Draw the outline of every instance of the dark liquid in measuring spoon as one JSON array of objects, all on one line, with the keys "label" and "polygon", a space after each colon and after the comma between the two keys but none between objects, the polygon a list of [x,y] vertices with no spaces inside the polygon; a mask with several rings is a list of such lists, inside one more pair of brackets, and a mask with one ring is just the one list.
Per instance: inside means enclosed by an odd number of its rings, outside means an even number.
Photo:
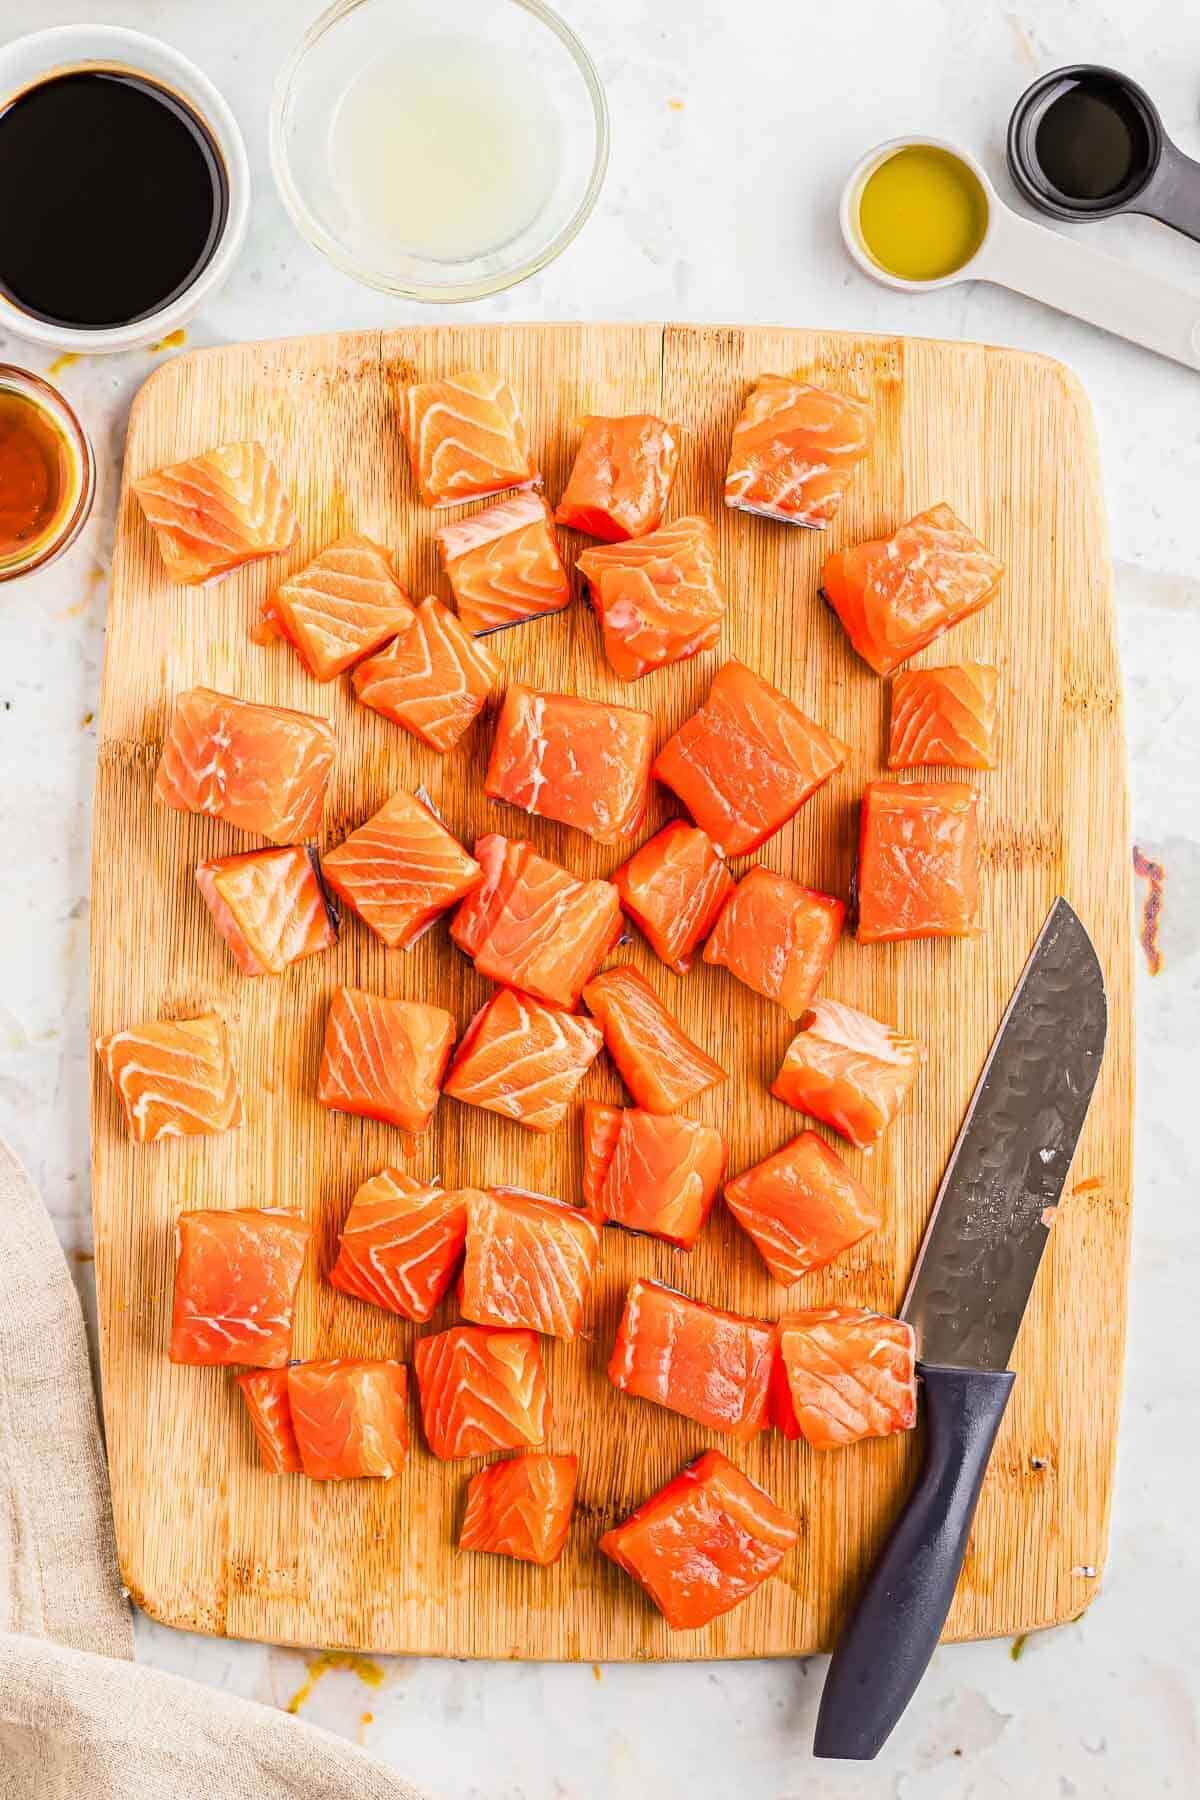
[{"label": "dark liquid in measuring spoon", "polygon": [[99,329],[132,323],[154,312],[187,289],[211,259],[228,210],[228,182],[220,151],[204,123],[177,97],[142,76],[117,70],[83,70],[51,78],[23,92],[0,113],[0,291],[18,308],[41,320],[70,327]]},{"label": "dark liquid in measuring spoon", "polygon": [[1035,153],[1043,174],[1060,194],[1075,201],[1100,201],[1115,197],[1146,174],[1151,156],[1151,142],[1146,123],[1132,99],[1117,85],[1100,80],[1078,81],[1058,92],[1042,114],[1036,126]]}]

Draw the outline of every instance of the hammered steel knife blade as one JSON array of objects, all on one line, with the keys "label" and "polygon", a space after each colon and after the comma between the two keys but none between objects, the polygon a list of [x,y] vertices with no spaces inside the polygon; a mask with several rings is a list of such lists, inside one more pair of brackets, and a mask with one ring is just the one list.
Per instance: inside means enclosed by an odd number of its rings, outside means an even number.
[{"label": "hammered steel knife blade", "polygon": [[869,1577],[834,1653],[823,1693],[813,1747],[817,1756],[865,1760],[875,1757],[912,1697],[940,1637],[959,1576],[982,1482],[1014,1380],[1008,1365],[1101,1065],[1108,1019],[1102,971],[1087,932],[1066,900],[1058,898],[1047,918],[999,1026],[940,1186],[901,1313],[914,1329],[926,1420],[925,1458],[918,1479]]}]

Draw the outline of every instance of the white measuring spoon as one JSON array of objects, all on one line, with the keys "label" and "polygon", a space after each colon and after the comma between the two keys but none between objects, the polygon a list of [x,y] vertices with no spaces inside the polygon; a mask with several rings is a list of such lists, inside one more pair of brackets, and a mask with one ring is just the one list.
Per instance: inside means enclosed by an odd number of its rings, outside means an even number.
[{"label": "white measuring spoon", "polygon": [[[933,137],[903,137],[876,146],[855,166],[842,192],[839,222],[848,251],[865,273],[893,289],[909,292],[932,290],[967,280],[983,280],[1009,288],[1200,371],[1200,296],[1022,217],[1002,202],[975,157],[959,146]],[[988,208],[987,225],[978,249],[959,269],[936,279],[914,280],[893,275],[876,262],[867,249],[859,223],[859,205],[865,184],[874,171],[897,151],[913,146],[937,148],[960,161],[979,182]]]}]

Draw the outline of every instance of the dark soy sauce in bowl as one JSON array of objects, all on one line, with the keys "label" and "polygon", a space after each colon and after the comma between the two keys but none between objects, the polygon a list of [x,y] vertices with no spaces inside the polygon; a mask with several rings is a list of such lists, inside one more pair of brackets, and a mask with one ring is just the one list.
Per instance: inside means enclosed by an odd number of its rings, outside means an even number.
[{"label": "dark soy sauce in bowl", "polygon": [[1092,73],[1064,82],[1037,118],[1033,150],[1045,180],[1067,200],[1085,202],[1113,201],[1143,184],[1152,162],[1153,146],[1145,118],[1124,86],[1099,74]]},{"label": "dark soy sauce in bowl", "polygon": [[0,114],[0,294],[25,314],[55,326],[97,330],[128,325],[149,317],[185,292],[209,264],[222,234],[229,208],[228,176],[218,147],[206,124],[175,94],[144,76],[117,68],[85,68],[48,77],[12,99]]}]

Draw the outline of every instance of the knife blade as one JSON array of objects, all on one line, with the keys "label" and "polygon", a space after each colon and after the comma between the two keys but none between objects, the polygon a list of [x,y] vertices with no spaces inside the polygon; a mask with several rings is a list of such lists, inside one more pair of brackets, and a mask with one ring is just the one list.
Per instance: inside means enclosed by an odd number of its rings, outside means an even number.
[{"label": "knife blade", "polygon": [[912,1697],[940,1637],[955,1589],[986,1468],[1014,1381],[1007,1365],[1035,1279],[1101,1066],[1108,1021],[1102,971],[1088,934],[1072,908],[1060,896],[1049,913],[1001,1020],[941,1183],[901,1313],[914,1328],[927,1429],[924,1460],[918,1479],[869,1577],[834,1653],[823,1692],[813,1748],[817,1756],[867,1760],[877,1754]]}]

